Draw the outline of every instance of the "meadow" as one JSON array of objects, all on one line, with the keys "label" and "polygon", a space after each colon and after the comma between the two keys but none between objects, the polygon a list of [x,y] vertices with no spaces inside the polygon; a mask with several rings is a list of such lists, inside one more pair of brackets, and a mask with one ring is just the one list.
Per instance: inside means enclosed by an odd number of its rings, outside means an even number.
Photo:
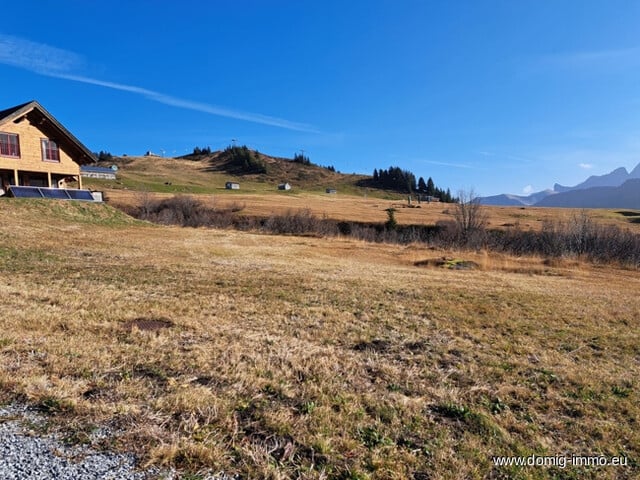
[{"label": "meadow", "polygon": [[[639,387],[640,369],[640,278],[637,269],[590,263],[578,258],[516,257],[492,252],[439,250],[423,244],[395,245],[337,237],[279,236],[230,230],[160,226],[136,220],[107,205],[2,198],[0,214],[0,401],[27,403],[48,414],[45,429],[59,432],[70,442],[90,442],[102,448],[136,452],[145,464],[175,466],[189,479],[220,470],[248,479],[310,479],[637,478],[640,473]],[[495,466],[491,456],[547,456],[596,455],[624,457],[626,466]],[[351,202],[363,212],[352,212],[344,203],[329,215],[363,218],[365,210],[384,219],[384,199],[363,199]],[[493,210],[491,222],[512,223],[515,215],[564,215],[565,211]],[[407,210],[407,215],[446,215],[442,204]],[[604,222],[624,222],[624,216],[602,210],[593,214]],[[213,195],[212,201],[244,202],[249,211],[250,197]],[[460,260],[473,261],[478,267],[472,270],[444,269]],[[305,196],[276,196],[272,199],[295,199],[323,211]],[[97,440],[90,434],[107,425],[114,434]]]},{"label": "meadow", "polygon": [[[176,158],[152,157],[114,157],[114,161],[119,167],[117,180],[84,179],[84,184],[90,188],[103,191],[111,204],[124,208],[138,205],[148,199],[169,198],[178,195],[194,195],[203,202],[219,208],[242,207],[245,214],[263,216],[307,209],[315,216],[345,221],[382,222],[386,221],[386,209],[395,207],[398,223],[402,225],[417,224],[431,224],[452,219],[453,205],[444,203],[417,203],[415,196],[409,209],[407,195],[376,189],[358,187],[359,181],[370,177],[362,175],[337,173],[312,165],[302,165],[281,159],[264,156],[271,173],[264,175],[251,174],[237,175],[227,173],[214,155],[210,161],[205,158],[196,161]],[[545,221],[570,218],[575,212],[571,209],[554,209],[534,207],[493,207],[487,209],[489,228],[517,228],[539,230]],[[640,213],[632,212],[630,217],[613,210],[591,210],[590,215],[601,224],[622,226],[640,233]],[[276,191],[277,183],[288,180],[292,185],[292,191]],[[238,182],[241,190],[224,190],[226,181]],[[325,188],[336,188],[337,195],[325,194]]]}]

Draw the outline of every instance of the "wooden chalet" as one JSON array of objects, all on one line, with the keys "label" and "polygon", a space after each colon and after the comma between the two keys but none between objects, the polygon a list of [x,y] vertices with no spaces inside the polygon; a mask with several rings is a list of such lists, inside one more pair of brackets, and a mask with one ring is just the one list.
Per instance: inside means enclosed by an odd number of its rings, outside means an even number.
[{"label": "wooden chalet", "polygon": [[5,193],[10,186],[24,186],[54,188],[66,188],[68,182],[76,182],[78,188],[82,189],[80,165],[95,163],[96,157],[73,135],[36,101],[30,102],[0,111],[0,186]]}]

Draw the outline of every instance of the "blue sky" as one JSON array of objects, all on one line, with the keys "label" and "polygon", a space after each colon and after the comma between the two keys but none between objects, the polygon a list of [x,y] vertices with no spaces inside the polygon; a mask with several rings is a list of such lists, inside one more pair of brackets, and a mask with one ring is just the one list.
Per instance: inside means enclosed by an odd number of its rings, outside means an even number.
[{"label": "blue sky", "polygon": [[291,157],[302,149],[316,164],[333,165],[342,172],[371,173],[375,167],[400,166],[453,191],[472,188],[482,196],[506,192],[520,194],[552,187],[555,181],[571,186],[594,174],[602,174],[622,165],[630,170],[640,162],[640,1],[541,0],[369,1],[200,0],[138,0],[97,2],[82,0],[32,1],[3,3],[0,38],[0,110],[35,98],[92,150],[134,155],[150,150],[170,156],[184,154],[196,145],[222,149],[234,140],[268,154]]}]

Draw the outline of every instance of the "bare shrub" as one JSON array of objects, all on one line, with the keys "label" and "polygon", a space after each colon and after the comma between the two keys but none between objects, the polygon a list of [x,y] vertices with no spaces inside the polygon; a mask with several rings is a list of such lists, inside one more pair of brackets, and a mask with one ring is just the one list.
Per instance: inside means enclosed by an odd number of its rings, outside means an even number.
[{"label": "bare shrub", "polygon": [[595,222],[584,211],[572,217],[567,221],[544,221],[541,231],[524,231],[516,229],[506,231],[494,230],[488,230],[483,243],[488,250],[501,251],[518,255],[540,255],[551,258],[567,257],[582,258],[593,262],[612,263],[636,267],[640,266],[640,236],[628,230],[623,230],[616,226],[599,224]]},{"label": "bare shrub", "polygon": [[283,215],[273,215],[267,218],[264,224],[264,229],[272,233],[281,234],[319,234],[321,228],[319,220],[310,210],[306,209],[293,212],[289,211]]},{"label": "bare shrub", "polygon": [[149,219],[154,204],[154,200],[150,193],[145,191],[143,191],[138,194],[138,201],[139,209],[136,216],[145,220]]},{"label": "bare shrub", "polygon": [[446,248],[450,248],[456,244],[457,236],[457,230],[456,223],[451,220],[440,220],[436,222],[437,234],[430,242],[435,246],[440,246]]},{"label": "bare shrub", "polygon": [[369,242],[374,242],[378,241],[378,233],[375,227],[358,224],[349,224],[352,226],[350,228],[351,236],[359,240]]},{"label": "bare shrub", "polygon": [[542,225],[542,229],[539,235],[539,244],[536,248],[532,248],[531,251],[539,250],[537,252],[544,255],[553,257],[562,256],[565,252],[566,245],[565,244],[564,237],[561,232],[561,223],[552,221],[545,220]]},{"label": "bare shrub", "polygon": [[455,209],[453,214],[455,222],[459,243],[463,245],[476,248],[480,247],[483,241],[483,236],[487,222],[487,217],[478,197],[474,193],[473,188],[467,191],[461,189],[458,193],[458,201],[455,205]]},{"label": "bare shrub", "polygon": [[481,248],[518,255],[539,255],[550,258],[567,257],[579,257],[594,262],[613,263],[640,268],[640,235],[616,226],[607,226],[595,223],[586,210],[582,211],[565,221],[544,221],[541,231],[525,230],[518,228],[505,230],[487,229],[486,215],[472,192],[461,192],[453,220],[440,221],[435,225],[395,225],[394,229],[385,224],[338,221],[318,217],[309,210],[289,211],[284,214],[261,217],[237,215],[245,206],[233,204],[226,208],[211,208],[193,197],[184,195],[155,201],[149,194],[142,194],[138,207],[127,212],[135,217],[158,223],[194,227],[234,228],[246,231],[256,230],[274,234],[329,236],[347,236],[368,242],[408,243],[423,243],[442,248]]},{"label": "bare shrub", "polygon": [[138,218],[166,225],[178,225],[187,227],[216,226],[222,227],[231,225],[232,221],[231,212],[227,210],[217,210],[207,206],[197,199],[191,196],[185,195],[180,195],[165,199],[154,200],[149,196],[143,197],[139,207],[135,211],[129,212]]}]

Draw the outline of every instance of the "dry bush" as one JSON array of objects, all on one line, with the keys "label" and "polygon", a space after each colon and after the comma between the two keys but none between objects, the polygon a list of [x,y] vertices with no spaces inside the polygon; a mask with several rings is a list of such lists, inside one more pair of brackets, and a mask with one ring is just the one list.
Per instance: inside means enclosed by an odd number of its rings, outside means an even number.
[{"label": "dry bush", "polygon": [[221,209],[209,207],[195,197],[187,195],[179,195],[163,199],[154,199],[147,194],[142,197],[138,207],[130,208],[128,212],[137,218],[165,225],[178,225],[186,227],[211,227],[226,228],[233,224],[235,213],[240,211],[244,208],[238,204],[233,204],[228,208]]},{"label": "dry bush", "polygon": [[542,231],[524,231],[516,228],[504,231],[488,231],[485,241],[486,248],[495,251],[502,251],[519,255],[538,255],[548,257],[570,257],[583,258],[591,261],[605,263],[615,263],[635,267],[640,267],[640,236],[628,229],[622,229],[614,225],[604,225],[596,223],[585,211],[573,216],[567,221],[544,221]]},{"label": "dry bush", "polygon": [[[283,215],[273,215],[267,218],[263,225],[263,230],[273,234],[316,235],[334,235],[338,232],[334,222],[330,223],[324,219],[317,218],[310,210],[304,209],[305,210],[290,211]],[[330,224],[332,228],[328,228]]]},{"label": "dry bush", "polygon": [[519,255],[538,255],[546,257],[577,257],[596,262],[613,262],[634,267],[640,266],[640,235],[614,225],[599,224],[585,211],[575,214],[568,220],[545,220],[540,231],[520,229],[518,225],[505,230],[488,229],[484,210],[471,193],[461,192],[454,216],[454,220],[440,221],[435,225],[406,225],[356,222],[338,221],[316,216],[308,209],[294,211],[290,210],[283,214],[273,214],[267,217],[253,217],[239,214],[245,209],[243,205],[233,204],[225,208],[216,208],[207,206],[193,196],[176,196],[166,199],[153,200],[149,195],[143,195],[137,208],[128,212],[138,218],[162,224],[195,227],[234,228],[246,231],[257,230],[265,233],[332,237],[345,236],[368,242],[381,242],[393,244],[423,243],[435,247],[447,248],[482,249]]},{"label": "dry bush", "polygon": [[458,201],[455,205],[453,216],[455,222],[457,242],[459,246],[467,246],[473,248],[480,248],[484,242],[485,228],[487,224],[487,215],[484,208],[479,199],[472,189],[468,191],[462,190],[458,192]]}]

